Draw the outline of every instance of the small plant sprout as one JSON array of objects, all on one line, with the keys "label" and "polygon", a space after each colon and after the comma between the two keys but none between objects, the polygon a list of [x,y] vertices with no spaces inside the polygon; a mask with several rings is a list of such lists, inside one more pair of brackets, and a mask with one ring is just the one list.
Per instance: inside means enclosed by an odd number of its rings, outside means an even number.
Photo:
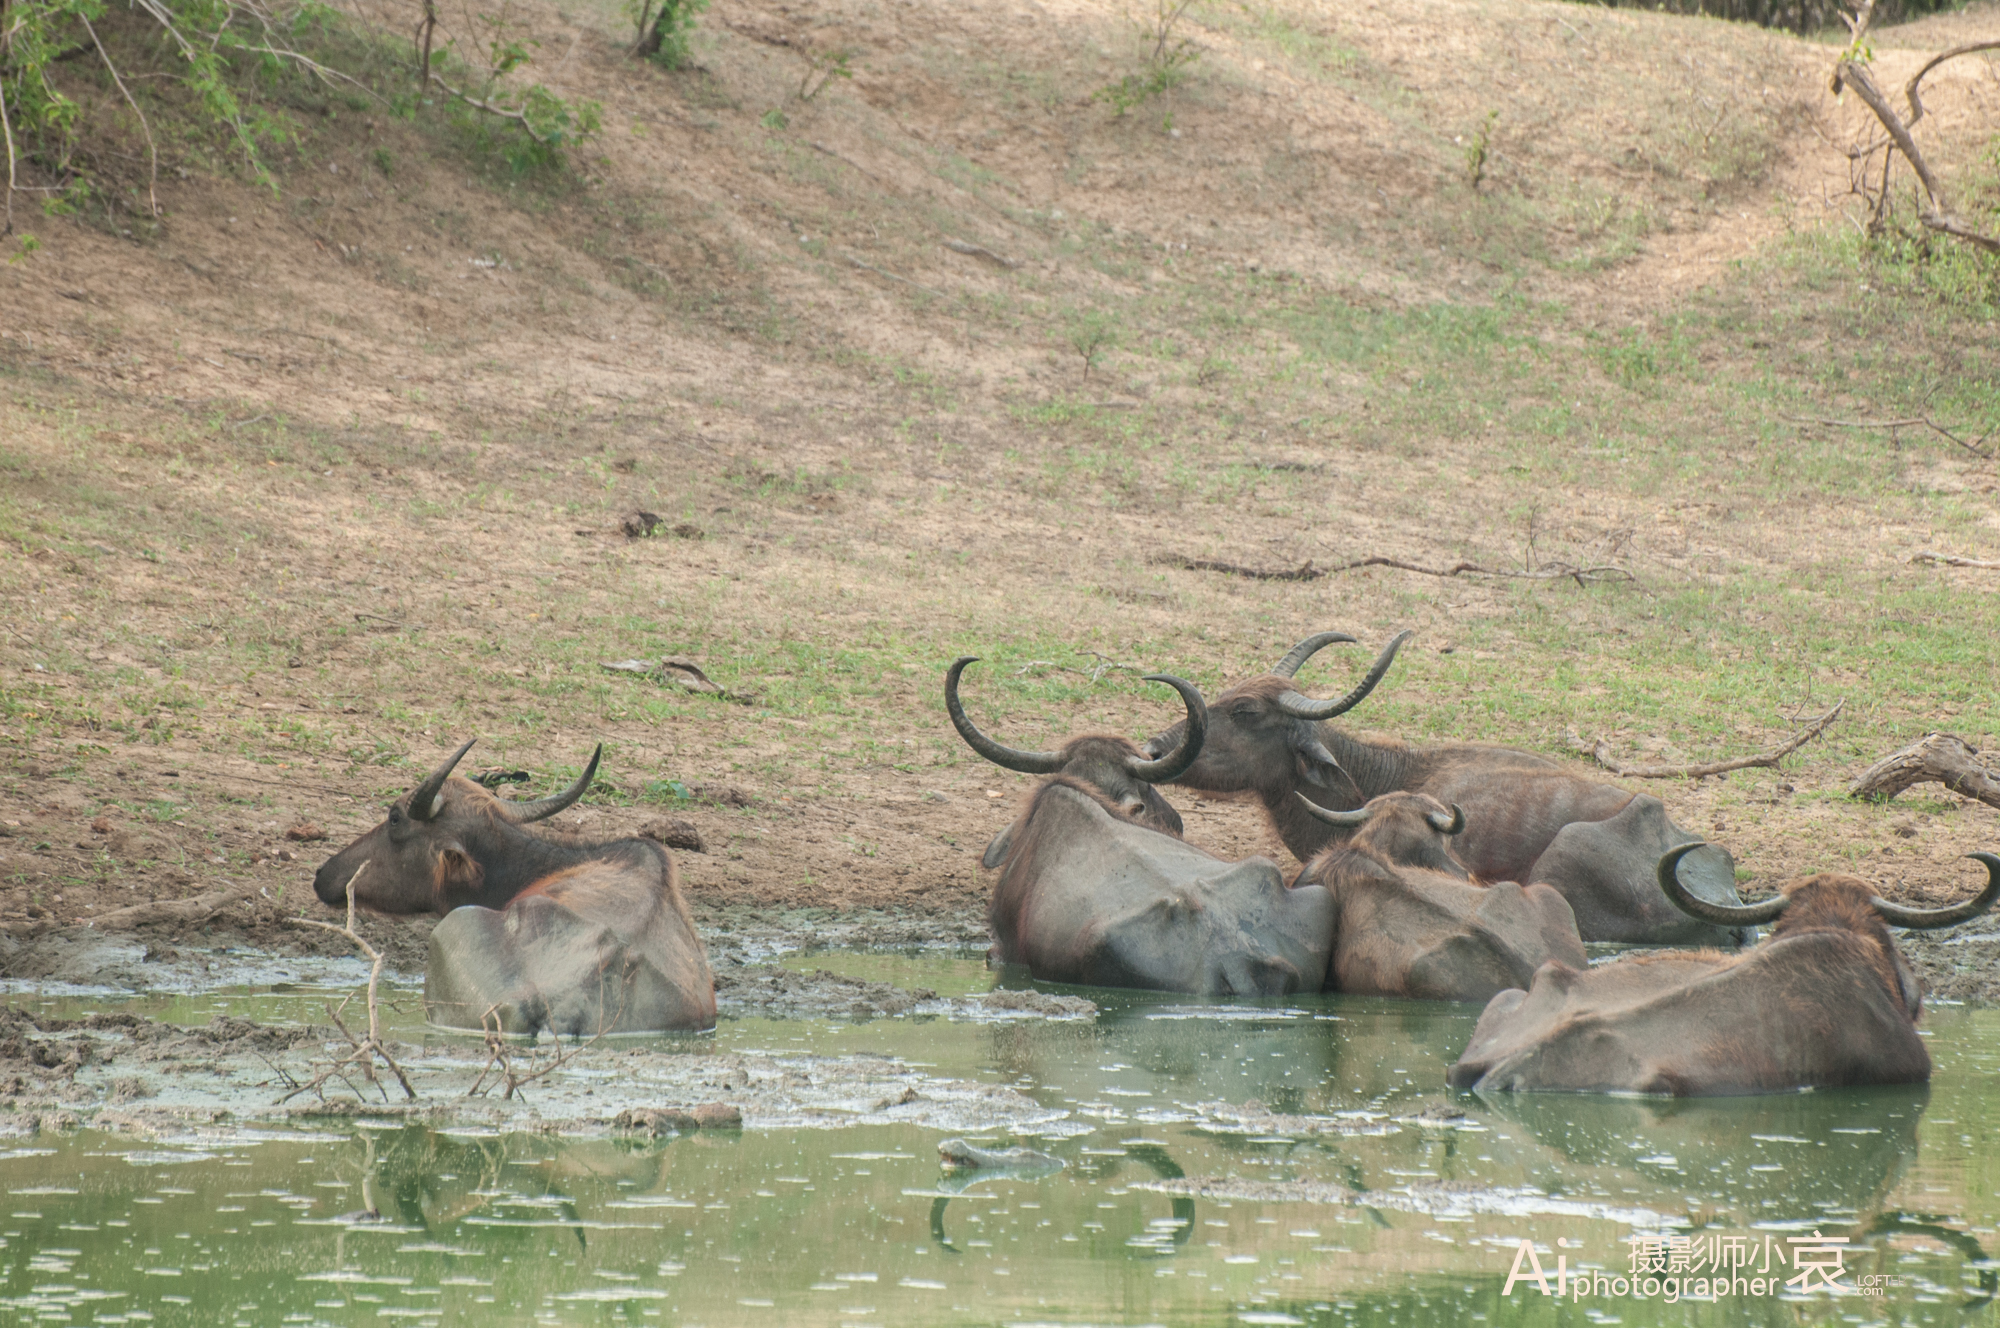
[{"label": "small plant sprout", "polygon": [[1469,187],[1476,192],[1483,181],[1490,153],[1490,138],[1499,114],[1497,108],[1489,111],[1476,132],[1471,143],[1466,146],[1464,155],[1466,178]]},{"label": "small plant sprout", "polygon": [[829,49],[806,53],[807,68],[798,89],[797,98],[802,102],[809,102],[818,96],[833,79],[853,79],[850,63],[855,52],[848,49]]}]

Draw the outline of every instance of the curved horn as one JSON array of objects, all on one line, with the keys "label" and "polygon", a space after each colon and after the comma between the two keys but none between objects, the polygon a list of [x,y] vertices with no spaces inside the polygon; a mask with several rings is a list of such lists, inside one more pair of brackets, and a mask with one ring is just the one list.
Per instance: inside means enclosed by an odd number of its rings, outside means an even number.
[{"label": "curved horn", "polygon": [[1465,818],[1461,807],[1455,803],[1450,806],[1449,816],[1439,812],[1427,813],[1428,823],[1443,836],[1456,836],[1464,830]]},{"label": "curved horn", "polygon": [[1325,646],[1336,643],[1355,643],[1357,639],[1350,635],[1339,632],[1328,631],[1314,634],[1296,644],[1269,672],[1278,676],[1293,677],[1304,663]]},{"label": "curved horn", "polygon": [[1345,712],[1367,697],[1386,674],[1401,646],[1414,634],[1406,629],[1392,639],[1380,654],[1369,672],[1357,686],[1345,696],[1335,700],[1317,701],[1291,690],[1276,698],[1275,705],[1285,713],[1297,718],[1317,721],[1332,718]]},{"label": "curved horn", "polygon": [[411,818],[420,821],[429,821],[442,810],[441,789],[457,764],[476,741],[476,737],[468,741],[430,773],[411,795],[408,812]]},{"label": "curved horn", "polygon": [[958,685],[962,670],[979,657],[961,657],[949,667],[945,684],[945,698],[948,715],[960,735],[973,750],[989,761],[1006,769],[1027,774],[1052,774],[1061,770],[1065,763],[1063,756],[1055,752],[1033,752],[1004,746],[987,737],[967,717],[958,697]]},{"label": "curved horn", "polygon": [[555,795],[521,803],[500,803],[504,815],[514,823],[523,824],[547,818],[565,809],[580,799],[588,790],[597,772],[602,752],[601,742],[594,751],[583,773],[570,787]]},{"label": "curved horn", "polygon": [[1755,905],[1733,906],[1715,904],[1695,897],[1679,880],[1677,872],[1681,859],[1693,850],[1706,846],[1702,840],[1671,848],[1657,863],[1657,881],[1671,903],[1691,917],[1725,927],[1761,926],[1773,922],[1790,903],[1789,895],[1779,895]]},{"label": "curved horn", "polygon": [[1364,807],[1346,811],[1336,811],[1319,805],[1306,798],[1304,794],[1295,792],[1295,796],[1312,816],[1329,825],[1345,829],[1356,829],[1365,824],[1370,817],[1369,811]]},{"label": "curved horn", "polygon": [[1180,746],[1156,759],[1129,758],[1126,762],[1127,772],[1135,778],[1150,783],[1168,782],[1180,775],[1197,759],[1205,742],[1207,713],[1205,703],[1198,689],[1188,682],[1172,674],[1144,675],[1143,680],[1166,683],[1180,693],[1187,711],[1186,725]]},{"label": "curved horn", "polygon": [[1982,850],[1966,856],[1984,864],[1989,872],[1989,882],[1978,896],[1958,904],[1936,909],[1914,909],[1894,904],[1879,897],[1872,898],[1873,906],[1886,922],[1900,927],[1916,929],[1933,929],[1952,926],[1978,916],[1991,908],[2000,897],[2000,856]]}]

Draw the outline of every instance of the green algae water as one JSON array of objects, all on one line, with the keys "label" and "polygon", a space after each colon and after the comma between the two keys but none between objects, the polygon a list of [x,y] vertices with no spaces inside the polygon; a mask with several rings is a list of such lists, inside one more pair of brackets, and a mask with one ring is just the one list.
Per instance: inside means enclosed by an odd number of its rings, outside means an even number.
[{"label": "green algae water", "polygon": [[[1937,1073],[1927,1088],[1693,1102],[1545,1096],[1486,1099],[1445,1093],[1442,1074],[1470,1034],[1477,1010],[1336,997],[1245,1005],[1095,991],[1096,1022],[888,1019],[852,1025],[727,1018],[714,1036],[665,1045],[691,1057],[727,1050],[893,1059],[929,1074],[1009,1086],[1047,1108],[1032,1134],[975,1136],[993,1148],[1025,1144],[1063,1166],[949,1174],[937,1162],[938,1131],[889,1124],[636,1138],[437,1128],[365,1117],[309,1127],[215,1124],[144,1137],[86,1129],[0,1140],[0,1321],[28,1324],[286,1325],[435,1324],[891,1325],[988,1324],[1952,1324],[1991,1321],[2000,1275],[2000,1011],[1932,1010],[1925,1023]],[[820,954],[807,963],[955,994],[994,984],[975,958]],[[262,990],[124,1002],[129,1008],[194,1024],[221,1010],[272,1021],[319,1016],[317,994]],[[615,1076],[615,1059],[584,1056],[575,1076]]]}]

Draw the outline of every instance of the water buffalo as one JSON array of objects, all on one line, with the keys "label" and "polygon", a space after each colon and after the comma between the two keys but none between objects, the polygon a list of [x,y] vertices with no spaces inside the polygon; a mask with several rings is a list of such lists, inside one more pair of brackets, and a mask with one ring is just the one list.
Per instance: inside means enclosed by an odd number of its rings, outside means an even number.
[{"label": "water buffalo", "polygon": [[1546,961],[1582,967],[1588,962],[1569,903],[1548,886],[1500,882],[1485,886],[1472,884],[1451,851],[1450,840],[1465,829],[1464,813],[1423,794],[1391,793],[1376,797],[1356,811],[1334,812],[1313,806],[1313,814],[1350,835],[1345,842],[1319,852],[1294,881],[1294,886],[1319,885],[1332,896],[1337,919],[1328,988],[1346,993],[1451,1001],[1486,1001],[1500,991],[1524,985]]},{"label": "water buffalo", "polygon": [[1319,990],[1325,974],[1332,901],[1318,886],[1289,892],[1277,867],[1265,858],[1228,863],[1182,841],[1180,818],[1151,785],[1176,775],[1198,754],[1205,730],[1206,709],[1193,685],[1165,674],[1148,676],[1180,691],[1188,715],[1176,744],[1151,760],[1124,738],[1099,734],[1074,739],[1055,752],[1029,752],[1005,747],[980,732],[966,716],[956,693],[967,658],[953,663],[946,678],[946,704],[954,725],[974,751],[1008,769],[1050,776],[1033,792],[1021,815],[989,843],[982,864],[1001,873],[989,907],[994,964],[1022,964],[1040,980],[1206,994],[1275,994]]},{"label": "water buffalo", "polygon": [[1447,1074],[1451,1087],[1491,1091],[1627,1092],[1679,1096],[1722,1096],[1928,1081],[1932,1062],[1914,1026],[1921,1012],[1921,987],[1896,946],[1888,926],[1929,929],[1954,925],[1984,913],[2000,896],[2000,855],[1970,854],[1987,868],[1990,880],[1979,896],[1948,908],[1914,909],[1884,901],[1857,877],[1827,872],[1790,881],[1772,900],[1729,908],[1693,896],[1678,878],[1679,863],[1697,846],[1684,844],[1662,856],[1657,873],[1660,887],[1676,906],[1719,926],[1776,925],[1766,941],[1739,955],[1702,951],[1636,956],[1585,971],[1555,962],[1538,971],[1527,989],[1501,992],[1488,1004],[1463,1055]]},{"label": "water buffalo", "polygon": [[[1199,756],[1174,782],[1217,793],[1252,793],[1262,802],[1281,840],[1303,863],[1335,840],[1338,831],[1311,815],[1310,804],[1351,810],[1386,792],[1417,792],[1465,809],[1469,826],[1453,845],[1456,856],[1477,880],[1547,883],[1568,900],[1584,940],[1674,944],[1742,944],[1753,938],[1692,919],[1670,907],[1652,884],[1652,869],[1661,852],[1695,838],[1671,823],[1658,799],[1572,774],[1545,757],[1495,745],[1456,742],[1414,745],[1393,739],[1349,735],[1327,722],[1359,704],[1385,675],[1409,631],[1392,638],[1361,682],[1342,698],[1316,701],[1297,691],[1293,675],[1317,650],[1354,637],[1325,631],[1300,642],[1267,673],[1229,688],[1210,707],[1209,733]],[[1710,846],[1687,865],[1690,888],[1717,903],[1740,903],[1729,853]],[[1152,739],[1145,750],[1153,753],[1179,744],[1177,726]]]},{"label": "water buffalo", "polygon": [[672,859],[658,843],[645,837],[590,842],[526,828],[582,798],[598,771],[601,746],[573,786],[549,798],[511,804],[453,772],[470,740],[391,806],[387,819],[330,858],[315,874],[315,894],[328,905],[344,906],[351,883],[357,905],[388,914],[438,913],[446,916],[432,932],[426,987],[426,1017],[445,1026],[475,1028],[496,1017],[505,1032],[534,1033],[543,1028],[574,1034],[711,1027],[716,1017],[712,973],[680,892]]}]

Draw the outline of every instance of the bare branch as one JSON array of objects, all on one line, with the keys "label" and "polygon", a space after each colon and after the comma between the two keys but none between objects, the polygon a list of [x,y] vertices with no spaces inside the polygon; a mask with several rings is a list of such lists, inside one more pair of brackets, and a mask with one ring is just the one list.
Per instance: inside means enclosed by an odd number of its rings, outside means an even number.
[{"label": "bare branch", "polygon": [[1630,571],[1614,565],[1580,567],[1561,562],[1547,563],[1531,571],[1492,569],[1468,562],[1460,562],[1444,568],[1432,568],[1385,556],[1371,556],[1326,568],[1317,567],[1311,560],[1294,569],[1259,569],[1212,559],[1196,559],[1168,552],[1148,559],[1154,564],[1201,571],[1210,571],[1260,580],[1287,581],[1313,581],[1330,574],[1371,566],[1381,566],[1434,577],[1482,576],[1537,581],[1574,580],[1580,585],[1598,581],[1634,581]]},{"label": "bare branch", "polygon": [[1929,416],[1881,420],[1850,420],[1830,418],[1782,415],[1779,417],[1792,422],[1815,424],[1831,427],[1889,430],[1893,434],[1901,429],[1922,427],[1927,428],[1960,447],[1983,459],[1992,459],[1990,453],[1981,449],[1987,435],[1983,435],[1978,443],[1969,443]]},{"label": "bare branch", "polygon": [[[1918,176],[1928,202],[1920,207],[1919,218],[1926,227],[1958,238],[1990,252],[2000,253],[2000,238],[1985,235],[1953,217],[1945,187],[1922,154],[1905,123],[1876,86],[1866,66],[1859,62],[1863,56],[1861,36],[1872,13],[1872,0],[1868,2],[1851,25],[1856,33],[1854,42],[1836,63],[1833,85],[1836,92],[1850,85],[1881,123],[1900,152]],[[1914,96],[1917,80],[1913,79],[1908,89]],[[1885,164],[1885,199],[1887,169]]]},{"label": "bare branch", "polygon": [[1600,740],[1586,747],[1579,738],[1572,744],[1585,752],[1606,769],[1621,778],[1687,778],[1698,779],[1746,768],[1776,768],[1784,758],[1824,732],[1845,708],[1843,698],[1829,710],[1811,721],[1784,743],[1749,756],[1711,763],[1676,766],[1625,766],[1611,757],[1608,744]]},{"label": "bare branch", "polygon": [[1907,123],[1912,127],[1922,119],[1926,112],[1919,96],[1919,84],[1930,72],[1942,64],[1957,57],[1988,50],[2000,50],[2000,40],[1986,40],[1959,46],[1932,58],[1910,79],[1905,89],[1906,99],[1911,109],[1911,116]]},{"label": "bare branch", "polygon": [[508,108],[489,101],[483,101],[453,87],[439,74],[433,71],[430,76],[431,81],[443,89],[454,98],[474,108],[502,118],[516,121],[533,140],[546,146],[550,144],[550,140],[535,130],[522,110]]},{"label": "bare branch", "polygon": [[1283,581],[1311,581],[1326,576],[1329,570],[1316,567],[1310,559],[1294,569],[1259,569],[1214,559],[1199,559],[1172,553],[1163,553],[1148,559],[1155,565],[1171,566],[1187,570],[1215,572],[1260,580]]},{"label": "bare branch", "polygon": [[157,221],[160,214],[156,191],[158,159],[156,146],[145,115],[126,87],[120,73],[103,46],[87,16],[79,8],[75,15],[91,38],[105,66],[121,93],[140,121],[149,148],[149,219]]},{"label": "bare branch", "polygon": [[632,990],[632,975],[628,972],[618,1009],[607,1020],[601,1016],[598,1032],[587,1042],[580,1042],[568,1051],[562,1051],[560,1035],[555,1035],[556,1055],[546,1063],[531,1058],[528,1067],[521,1071],[515,1070],[495,1002],[482,1012],[481,1026],[484,1031],[489,1058],[465,1097],[481,1096],[488,1072],[498,1067],[498,1078],[503,1087],[503,1100],[511,1100],[520,1089],[561,1069],[595,1046],[621,1019]]},{"label": "bare branch", "polygon": [[1012,270],[1021,267],[1021,260],[1009,258],[978,244],[955,239],[947,238],[941,242],[944,248],[956,253],[984,259],[1004,269]]},{"label": "bare branch", "polygon": [[1929,423],[1925,417],[1888,420],[1854,420],[1786,415],[1779,417],[1792,422],[1816,424],[1824,426],[1869,429],[1893,429],[1918,427]]},{"label": "bare branch", "polygon": [[7,192],[4,208],[4,227],[0,227],[0,236],[11,235],[13,231],[13,199],[17,186],[17,155],[10,122],[7,115],[4,95],[0,95],[0,137],[4,137],[7,154],[8,175],[7,182]]},{"label": "bare branch", "polygon": [[1911,556],[1910,562],[1917,564],[1927,564],[1987,570],[2000,570],[2000,561],[1983,560],[1954,555],[1943,554],[1930,551],[1920,551]]},{"label": "bare branch", "polygon": [[389,1096],[375,1073],[374,1060],[378,1055],[400,1084],[409,1101],[418,1097],[406,1074],[393,1057],[382,1040],[378,996],[379,981],[386,956],[356,931],[355,884],[371,863],[365,860],[346,885],[346,921],[342,927],[315,919],[288,918],[287,923],[326,930],[345,937],[372,961],[366,992],[367,1038],[356,1038],[339,1015],[353,996],[351,992],[338,1008],[329,1007],[329,1016],[354,1049],[345,1057],[320,1071],[312,1080],[294,1085],[277,1103],[281,1104],[305,1092],[314,1092],[324,1100],[323,1085],[336,1078],[353,1089],[344,1072],[357,1068],[365,1080],[379,1090],[386,1102]]}]

